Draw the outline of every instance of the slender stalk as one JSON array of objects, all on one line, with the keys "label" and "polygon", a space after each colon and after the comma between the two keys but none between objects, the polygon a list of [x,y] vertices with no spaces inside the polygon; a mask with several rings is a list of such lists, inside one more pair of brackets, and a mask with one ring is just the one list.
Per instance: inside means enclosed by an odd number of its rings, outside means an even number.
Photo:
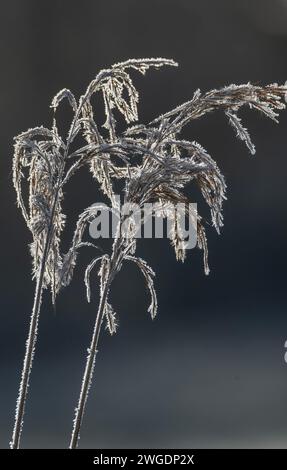
[{"label": "slender stalk", "polygon": [[93,376],[97,351],[97,347],[101,328],[103,322],[105,311],[105,305],[107,301],[110,288],[117,269],[118,264],[122,256],[122,245],[124,240],[121,236],[121,227],[124,220],[120,220],[117,229],[117,234],[114,241],[111,259],[110,258],[109,273],[102,287],[99,305],[94,327],[91,344],[89,349],[84,373],[77,407],[75,410],[75,417],[73,423],[73,428],[69,448],[76,450],[80,436],[80,432],[86,404]]},{"label": "slender stalk", "polygon": [[[14,427],[12,437],[10,444],[10,449],[18,449],[20,446],[20,441],[23,424],[26,402],[28,392],[29,382],[33,361],[37,337],[39,317],[42,300],[44,274],[52,239],[54,220],[59,194],[62,187],[62,181],[64,174],[64,165],[62,165],[59,173],[57,186],[55,192],[45,243],[35,290],[34,302],[31,316],[28,337],[26,343],[26,348],[23,365],[16,407]],[[80,105],[74,117],[64,154],[64,162],[67,158],[77,118],[82,108],[82,105]]]},{"label": "slender stalk", "polygon": [[44,276],[46,263],[48,256],[51,243],[51,236],[53,232],[53,223],[59,190],[57,190],[55,196],[53,204],[50,222],[48,229],[42,258],[39,272],[36,284],[34,302],[30,322],[28,337],[26,344],[26,348],[18,395],[16,408],[14,428],[12,438],[10,445],[10,449],[18,449],[20,446],[20,441],[27,397],[30,377],[36,344],[40,309],[42,301],[43,285]]},{"label": "slender stalk", "polygon": [[71,439],[69,448],[74,449],[77,447],[80,435],[80,431],[83,417],[87,400],[89,389],[91,385],[94,370],[95,366],[95,362],[97,350],[97,346],[99,338],[101,327],[103,321],[105,309],[105,305],[109,289],[109,280],[107,280],[103,289],[100,300],[97,314],[90,347],[88,350],[88,355],[81,387],[81,390],[79,398],[78,405],[76,409],[75,414]]}]

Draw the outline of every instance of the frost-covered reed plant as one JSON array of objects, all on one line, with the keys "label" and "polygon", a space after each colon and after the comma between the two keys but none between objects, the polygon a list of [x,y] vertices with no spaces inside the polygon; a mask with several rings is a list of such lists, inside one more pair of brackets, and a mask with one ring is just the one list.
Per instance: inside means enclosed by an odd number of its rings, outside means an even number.
[{"label": "frost-covered reed plant", "polygon": [[[171,210],[176,204],[181,203],[187,206],[189,200],[182,190],[193,181],[199,188],[210,209],[212,223],[218,233],[223,224],[222,207],[226,188],[224,178],[215,162],[200,144],[181,139],[180,134],[184,126],[193,120],[218,109],[224,111],[229,122],[235,130],[238,137],[245,142],[251,153],[255,154],[255,148],[247,131],[237,113],[242,106],[246,105],[261,112],[277,123],[277,111],[285,108],[282,98],[286,92],[286,87],[274,84],[263,87],[246,84],[238,86],[233,85],[217,90],[213,90],[203,94],[198,89],[191,100],[155,119],[147,125],[137,125],[129,128],[122,134],[117,133],[116,122],[117,110],[123,114],[128,124],[137,119],[136,104],[139,96],[133,87],[128,87],[130,101],[123,106],[122,99],[123,86],[119,85],[118,80],[111,77],[105,96],[106,127],[109,133],[109,143],[118,143],[125,154],[122,165],[116,167],[108,154],[105,162],[92,161],[91,169],[110,201],[110,211],[118,211],[114,188],[114,181],[121,178],[124,182],[123,199],[125,210],[120,217],[111,253],[95,257],[86,269],[85,280],[88,302],[91,296],[90,277],[92,269],[97,268],[100,281],[100,297],[99,304],[83,377],[79,399],[75,412],[70,448],[76,448],[79,440],[82,421],[93,375],[100,331],[104,320],[110,333],[115,334],[117,326],[117,317],[109,299],[112,282],[126,261],[135,263],[141,271],[151,297],[151,302],[148,310],[153,319],[157,314],[157,300],[153,279],[155,274],[146,261],[137,256],[137,241],[136,234],[138,227],[133,218],[129,216],[134,205],[143,209],[146,203],[153,203],[153,216],[159,215],[170,219],[171,239],[178,260],[184,261],[186,252],[176,211]],[[197,223],[197,239],[198,247],[203,249],[205,274],[209,274],[207,244],[203,220],[199,214],[194,222],[194,214],[187,209],[185,215],[192,218],[191,223]],[[145,71],[146,61],[132,61],[125,63],[140,71]],[[87,137],[90,144],[99,137],[90,127]],[[90,211],[94,211],[93,207],[87,209],[81,218],[90,216]],[[148,215],[144,209],[141,215],[142,224]],[[169,65],[177,65],[173,61]]]},{"label": "frost-covered reed plant", "polygon": [[[143,74],[151,67],[158,68],[164,65],[177,66],[173,60],[159,59],[136,59],[116,64],[109,69],[101,71],[91,83],[78,102],[69,89],[63,89],[54,98],[51,106],[56,110],[62,99],[68,99],[74,114],[68,135],[64,138],[59,135],[56,117],[51,128],[38,127],[27,131],[16,137],[14,160],[14,181],[18,202],[33,239],[31,250],[33,261],[33,276],[36,281],[35,294],[17,404],[11,448],[19,448],[29,381],[37,337],[38,324],[43,291],[50,287],[53,303],[60,290],[71,282],[79,248],[94,245],[83,240],[85,229],[97,214],[99,205],[88,207],[79,217],[68,253],[62,254],[61,249],[61,237],[65,223],[65,216],[62,211],[63,189],[68,180],[84,165],[88,166],[110,204],[110,210],[117,213],[119,209],[113,182],[121,179],[124,183],[123,199],[126,207],[136,204],[142,208],[146,202],[154,202],[161,215],[170,219],[172,240],[177,259],[185,261],[185,244],[181,236],[178,220],[171,208],[178,203],[186,204],[189,200],[183,191],[188,183],[193,182],[198,185],[205,200],[210,208],[212,223],[218,232],[222,224],[222,204],[225,197],[225,181],[215,162],[197,142],[190,142],[179,138],[183,127],[193,120],[218,109],[223,110],[237,134],[247,145],[252,154],[256,151],[236,112],[244,105],[259,110],[277,123],[277,111],[285,107],[281,100],[287,88],[274,84],[262,87],[247,84],[238,86],[234,85],[204,93],[197,90],[191,100],[145,125],[130,127],[120,134],[117,129],[117,122],[121,114],[129,125],[137,120],[138,93],[127,71],[136,70]],[[136,253],[135,224],[126,212],[120,216],[111,254],[104,254],[93,259],[86,269],[85,278],[88,301],[91,295],[90,274],[93,268],[97,266],[100,279],[100,299],[73,426],[70,449],[77,446],[88,393],[92,381],[100,329],[105,318],[111,335],[116,331],[116,315],[109,301],[109,294],[113,280],[125,261],[136,263],[141,271],[151,295],[150,314],[155,317],[157,310],[156,294],[153,282],[154,272]],[[101,92],[103,99],[106,119],[103,128],[99,128],[91,100],[95,92]],[[205,273],[209,273],[206,236],[202,217],[198,216],[197,222],[198,246],[203,249]],[[76,136],[82,136],[86,142],[75,151]],[[28,181],[29,190],[26,195],[22,182]],[[129,228],[123,233],[123,225]]]}]

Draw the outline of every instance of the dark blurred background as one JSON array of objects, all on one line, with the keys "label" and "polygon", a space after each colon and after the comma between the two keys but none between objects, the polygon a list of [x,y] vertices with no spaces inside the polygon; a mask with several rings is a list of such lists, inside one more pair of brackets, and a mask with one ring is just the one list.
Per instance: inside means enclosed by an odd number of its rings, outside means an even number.
[{"label": "dark blurred background", "polygon": [[[225,226],[220,238],[212,229],[208,230],[211,272],[209,278],[203,275],[201,252],[191,250],[185,265],[176,262],[168,241],[150,240],[140,244],[140,253],[157,271],[156,286],[159,298],[159,315],[153,323],[147,314],[148,298],[140,274],[132,267],[125,267],[113,286],[112,299],[121,321],[117,336],[102,332],[94,380],[89,399],[80,442],[81,448],[287,447],[287,365],[284,361],[284,344],[287,337],[286,293],[287,163],[287,113],[283,113],[279,126],[246,109],[241,114],[257,147],[256,158],[251,158],[243,143],[236,139],[224,116],[215,114],[190,125],[184,136],[199,141],[217,161],[228,182],[228,200],[225,204]],[[28,245],[31,239],[16,205],[11,179],[13,135],[39,124],[50,125],[52,116],[49,105],[54,94],[63,87],[71,88],[78,97],[99,69],[129,58],[164,56],[176,59],[181,67],[150,72],[144,77],[133,74],[141,94],[140,120],[144,122],[190,98],[197,87],[205,90],[233,83],[252,82],[262,84],[273,82],[284,83],[287,78],[287,0],[200,0],[109,0],[56,1],[10,0],[1,3],[0,29],[1,195],[1,240],[0,447],[7,447],[12,429],[15,404],[34,289]],[[92,254],[85,253],[81,258],[73,283],[60,295],[55,313],[46,292],[40,323],[39,338],[26,413],[22,445],[26,448],[62,448],[67,446],[86,355],[97,306],[96,293],[91,305],[86,304],[82,270]],[[79,212],[98,197],[91,175],[85,169],[71,184],[65,208],[73,224]],[[67,241],[71,236],[72,223],[67,229]]]}]

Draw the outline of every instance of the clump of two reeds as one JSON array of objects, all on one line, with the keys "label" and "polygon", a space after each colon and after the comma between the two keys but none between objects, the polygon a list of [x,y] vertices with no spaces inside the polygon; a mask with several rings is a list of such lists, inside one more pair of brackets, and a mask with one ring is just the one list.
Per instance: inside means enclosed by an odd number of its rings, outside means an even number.
[{"label": "clump of two reeds", "polygon": [[[17,405],[11,448],[19,447],[29,381],[36,342],[39,316],[43,290],[50,286],[53,303],[60,289],[71,282],[79,248],[94,245],[83,240],[85,228],[95,215],[95,207],[88,208],[80,215],[73,237],[70,248],[66,254],[61,253],[60,241],[66,218],[62,212],[63,186],[76,171],[87,163],[103,192],[109,199],[111,210],[117,209],[113,180],[124,179],[124,204],[136,204],[141,207],[148,202],[157,203],[162,214],[171,219],[172,241],[178,259],[185,260],[185,244],[181,238],[175,213],[168,208],[177,203],[187,204],[188,200],[182,190],[191,180],[198,185],[205,200],[210,207],[212,222],[218,233],[222,224],[222,203],[225,197],[225,182],[215,162],[198,143],[181,140],[178,136],[187,123],[217,109],[222,109],[236,131],[239,138],[245,141],[252,154],[255,150],[248,132],[243,126],[237,112],[240,107],[246,104],[276,121],[276,111],[285,108],[281,100],[287,89],[276,84],[263,87],[249,85],[232,86],[202,94],[198,89],[191,100],[154,120],[148,125],[140,125],[128,128],[123,134],[116,133],[117,113],[121,113],[128,124],[137,120],[138,94],[126,70],[134,69],[144,74],[149,67],[160,67],[164,65],[177,65],[170,59],[139,59],[116,64],[110,69],[101,71],[90,84],[78,104],[72,93],[66,89],[59,92],[51,104],[55,110],[62,99],[68,99],[74,112],[74,116],[67,138],[63,141],[58,132],[56,118],[51,129],[41,127],[29,130],[16,138],[14,162],[14,184],[17,192],[18,202],[33,237],[31,248],[36,289]],[[116,315],[109,301],[109,293],[114,278],[126,261],[136,263],[142,273],[151,296],[150,313],[153,318],[157,311],[156,293],[153,282],[154,273],[144,260],[136,256],[136,238],[133,234],[133,220],[128,221],[130,237],[122,236],[121,225],[127,221],[121,216],[118,222],[118,227],[111,254],[104,254],[93,259],[87,268],[85,276],[88,300],[90,300],[90,272],[95,267],[99,268],[100,284],[100,300],[74,421],[70,449],[77,446],[83,416],[94,369],[99,334],[104,317],[112,335],[116,330]],[[106,119],[104,126],[107,136],[98,128],[91,102],[92,95],[99,91],[103,94]],[[204,250],[204,271],[208,274],[207,247],[206,237],[202,219],[197,217],[198,246]],[[29,187],[28,208],[24,203],[21,183],[25,167],[28,171]],[[70,147],[78,133],[86,139],[86,145],[71,153]]]}]

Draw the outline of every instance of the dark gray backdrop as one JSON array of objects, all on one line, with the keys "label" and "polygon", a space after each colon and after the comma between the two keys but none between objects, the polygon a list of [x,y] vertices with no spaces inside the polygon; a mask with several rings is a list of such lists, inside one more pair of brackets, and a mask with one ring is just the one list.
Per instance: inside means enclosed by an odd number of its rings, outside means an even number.
[{"label": "dark gray backdrop", "polygon": [[[167,241],[151,241],[141,244],[141,253],[157,272],[156,286],[159,294],[159,316],[153,323],[146,313],[148,299],[140,276],[133,268],[125,268],[114,284],[113,301],[120,318],[119,333],[111,339],[105,331],[101,337],[96,372],[82,432],[81,447],[287,447],[287,365],[284,361],[284,343],[287,338],[286,293],[286,263],[287,187],[286,182],[287,114],[283,115],[279,126],[246,110],[243,115],[257,146],[257,155],[252,159],[243,144],[236,140],[224,117],[218,114],[200,120],[188,128],[186,137],[200,141],[217,161],[227,179],[229,200],[225,203],[225,225],[221,238],[208,229],[211,271],[210,277],[204,277],[200,252],[193,249],[184,265],[175,262],[173,253]],[[197,87],[205,90],[234,82],[284,83],[287,77],[287,0],[232,1],[224,0],[157,0],[63,1],[9,0],[1,3],[0,29],[1,195],[1,248],[0,447],[7,447],[12,429],[14,408],[34,288],[30,278],[29,235],[16,205],[11,181],[12,137],[21,131],[39,124],[48,125],[51,121],[50,100],[60,88],[69,87],[79,96],[100,68],[131,57],[159,56],[175,58],[180,64],[180,68],[148,73],[145,78],[136,79],[141,92],[140,119],[146,122],[156,115],[188,99]],[[83,281],[83,265],[90,257],[84,254],[73,282],[61,295],[54,313],[49,296],[45,296],[23,436],[23,447],[63,447],[67,445],[97,303],[86,305]],[[84,171],[71,185],[66,207],[73,223],[81,209],[96,200],[97,192],[90,176]]]}]

